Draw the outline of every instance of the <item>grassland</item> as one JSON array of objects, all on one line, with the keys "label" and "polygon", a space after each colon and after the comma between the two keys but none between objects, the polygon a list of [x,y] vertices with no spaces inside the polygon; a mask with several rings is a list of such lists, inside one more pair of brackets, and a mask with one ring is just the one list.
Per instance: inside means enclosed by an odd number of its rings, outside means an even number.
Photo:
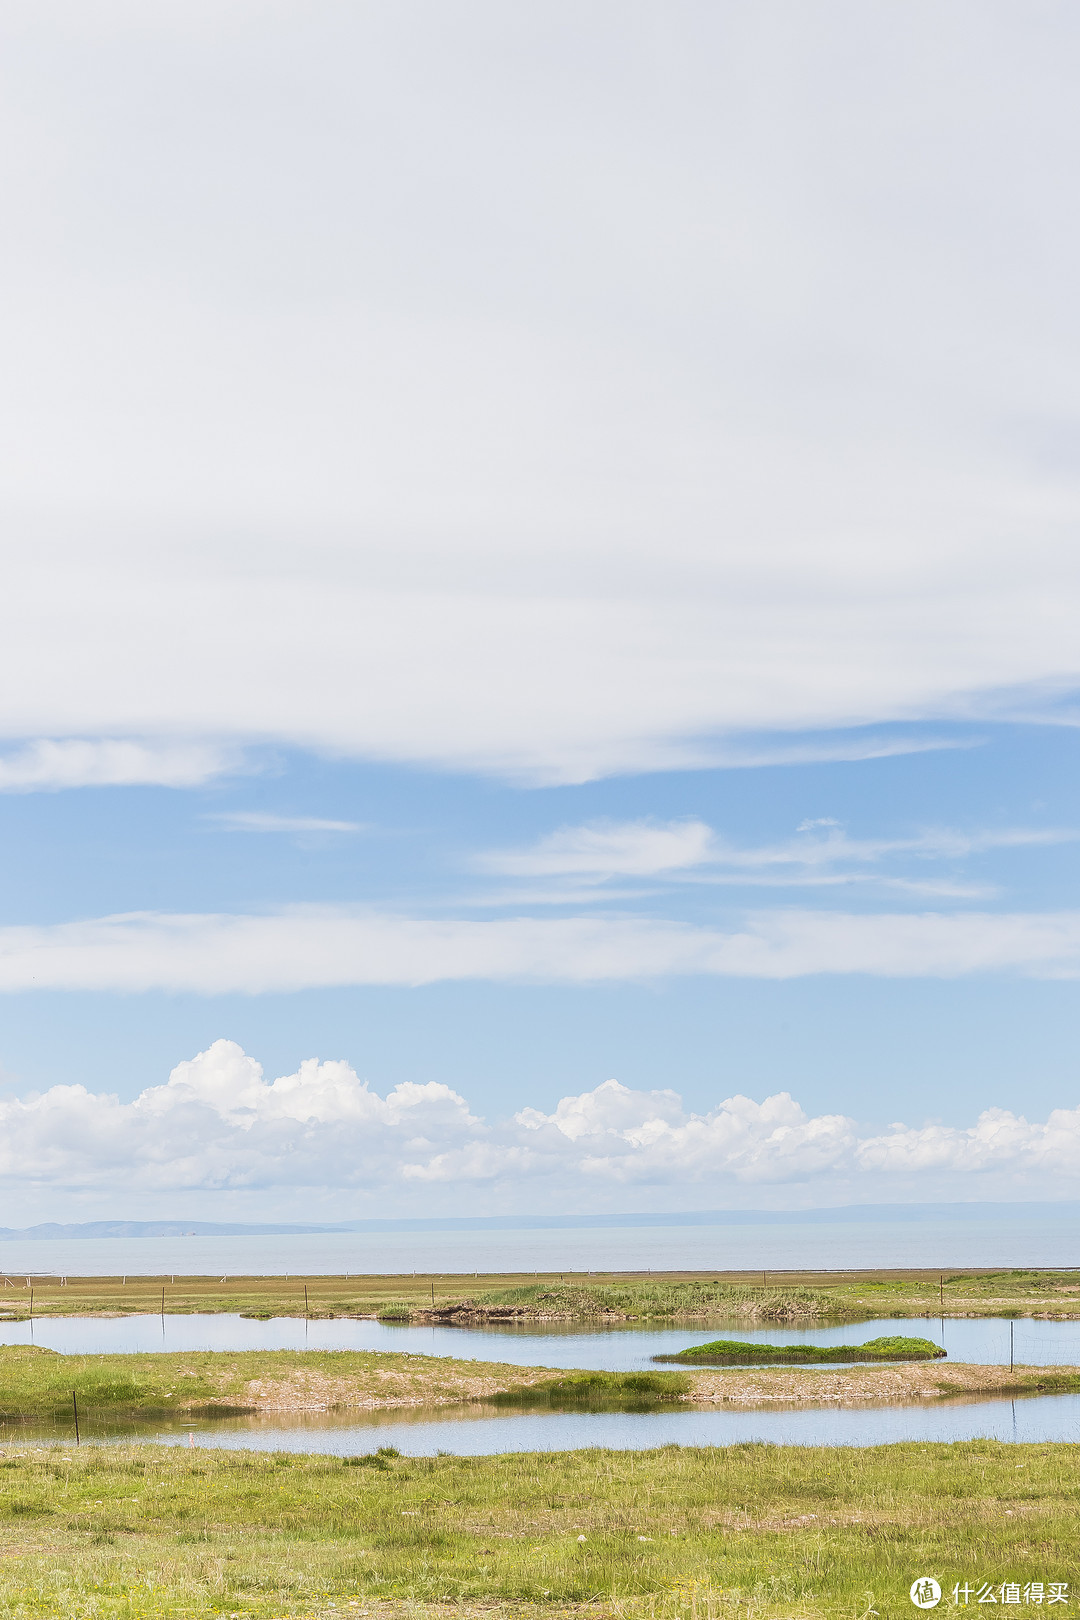
[{"label": "grassland", "polygon": [[704,1320],[720,1314],[756,1320],[781,1321],[833,1320],[850,1314],[823,1290],[796,1285],[780,1288],[706,1278],[638,1278],[608,1280],[578,1279],[538,1282],[481,1290],[430,1308],[400,1307],[411,1318],[457,1321],[542,1320],[577,1320],[590,1317],[659,1321]]},{"label": "grassland", "polygon": [[869,1448],[780,1448],[755,1444],[708,1450],[670,1448],[641,1453],[593,1451],[470,1459],[337,1458],[138,1447],[7,1450],[0,1466],[0,1613],[24,1620],[148,1620],[164,1616],[327,1617],[360,1612],[389,1616],[646,1617],[650,1620],[893,1620],[913,1614],[907,1591],[915,1576],[933,1574],[949,1594],[955,1582],[1069,1581],[1075,1605],[1080,1448],[1068,1445],[1017,1446],[977,1443]]},{"label": "grassland", "polygon": [[441,1405],[497,1398],[517,1404],[540,1401],[548,1404],[613,1403],[682,1398],[691,1388],[686,1374],[659,1372],[617,1374],[585,1371],[571,1374],[500,1364],[382,1352],[273,1351],[71,1355],[26,1346],[0,1347],[0,1420],[57,1419],[72,1423],[75,1403],[84,1416],[225,1415],[244,1411],[365,1410]]},{"label": "grassland", "polygon": [[776,1321],[842,1319],[854,1314],[825,1291],[801,1286],[779,1288],[696,1276],[616,1278],[430,1277],[203,1277],[59,1278],[7,1276],[0,1288],[0,1321],[59,1315],[232,1312],[255,1318],[289,1315],[322,1319],[338,1317],[378,1317],[386,1321],[467,1322],[518,1320],[575,1320],[592,1317],[616,1319],[693,1320],[725,1315]]},{"label": "grassland", "polygon": [[867,1272],[734,1272],[645,1274],[418,1276],[222,1277],[191,1276],[70,1278],[11,1276],[0,1278],[0,1321],[50,1315],[233,1312],[254,1316],[381,1316],[386,1320],[579,1319],[594,1317],[652,1320],[685,1320],[727,1316],[767,1320],[860,1320],[894,1316],[1019,1316],[1080,1317],[1080,1271],[909,1271]]},{"label": "grassland", "polygon": [[652,1358],[656,1362],[685,1364],[700,1363],[716,1364],[783,1363],[800,1365],[836,1362],[923,1361],[943,1358],[947,1352],[931,1340],[901,1336],[889,1336],[875,1339],[858,1346],[816,1346],[803,1343],[784,1345],[717,1340],[670,1355],[658,1355]]},{"label": "grassland", "polygon": [[1017,1367],[886,1362],[828,1369],[785,1365],[615,1373],[550,1369],[383,1352],[266,1351],[228,1352],[170,1352],[100,1356],[68,1355],[26,1346],[0,1347],[0,1437],[10,1439],[22,1425],[44,1425],[48,1433],[73,1434],[75,1404],[92,1433],[120,1418],[155,1423],[173,1418],[211,1419],[242,1413],[364,1412],[482,1402],[519,1407],[542,1405],[566,1409],[582,1406],[628,1409],[669,1401],[764,1407],[780,1405],[868,1406],[998,1396],[1080,1392],[1080,1367]]}]

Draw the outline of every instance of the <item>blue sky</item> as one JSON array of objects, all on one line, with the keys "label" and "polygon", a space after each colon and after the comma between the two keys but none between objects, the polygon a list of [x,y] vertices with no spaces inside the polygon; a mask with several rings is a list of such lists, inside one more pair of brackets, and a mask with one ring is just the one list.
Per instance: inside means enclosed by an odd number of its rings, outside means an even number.
[{"label": "blue sky", "polygon": [[57,0],[10,8],[0,26],[4,211],[0,648],[0,1098],[8,1225],[83,1214],[232,1216],[793,1206],[891,1199],[1074,1197],[1080,1192],[1080,1097],[1076,1063],[1080,524],[1075,72],[1080,26],[1068,6],[765,4],[354,5],[118,1],[97,11]]},{"label": "blue sky", "polygon": [[[935,749],[855,762],[662,773],[534,789],[483,778],[320,760],[294,752],[250,759],[247,773],[195,788],[94,787],[0,798],[6,846],[21,852],[6,882],[6,922],[52,928],[112,914],[228,914],[260,919],[312,903],[339,913],[489,923],[596,916],[605,927],[629,918],[736,932],[749,914],[791,911],[883,919],[1065,914],[1077,907],[1076,734],[1060,727],[939,727]],[[591,1094],[613,1077],[632,1092],[677,1091],[687,1113],[707,1116],[728,1097],[791,1093],[809,1117],[845,1115],[867,1130],[894,1122],[966,1129],[989,1107],[1037,1119],[1076,1106],[1076,967],[1008,963],[1003,971],[920,971],[917,961],[903,972],[796,972],[780,978],[674,971],[555,983],[544,972],[440,978],[429,984],[377,983],[219,994],[170,987],[164,962],[155,989],[32,988],[8,996],[4,1010],[4,1096],[22,1096],[75,1082],[129,1102],[164,1081],[177,1062],[229,1039],[263,1064],[267,1078],[295,1073],[305,1058],[342,1059],[380,1095],[403,1083],[452,1087],[489,1123],[529,1107],[553,1114],[562,1098]],[[845,1201],[865,1178],[822,1175],[740,1183],[707,1171],[689,1187],[670,1180],[573,1189],[583,1208],[673,1208]],[[544,1183],[515,1192],[499,1174],[434,1187],[423,1208],[484,1210],[552,1208]],[[290,1190],[191,1188],[167,1199],[217,1214],[304,1212]],[[385,1173],[371,1186],[320,1194],[320,1210],[329,1216],[415,1207],[415,1189],[386,1188]],[[978,1177],[946,1169],[932,1183],[941,1196],[1039,1195],[1000,1166]],[[68,1213],[118,1207],[113,1190],[63,1196]],[[593,866],[586,874],[504,872],[509,863]],[[35,1215],[58,1205],[55,1189],[23,1193]],[[663,869],[612,877],[601,869],[613,860],[656,866]],[[744,872],[733,860],[762,849],[779,858]],[[918,1176],[896,1186],[897,1197],[918,1196]],[[140,1188],[140,1211],[161,1204]],[[724,853],[712,860],[704,826]]]}]

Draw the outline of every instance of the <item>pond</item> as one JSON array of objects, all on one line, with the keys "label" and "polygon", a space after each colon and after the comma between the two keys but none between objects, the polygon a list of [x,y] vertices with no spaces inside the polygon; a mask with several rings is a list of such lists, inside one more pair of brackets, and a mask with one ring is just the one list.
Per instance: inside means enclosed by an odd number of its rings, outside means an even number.
[{"label": "pond", "polygon": [[950,1361],[1009,1365],[1011,1325],[1014,1361],[1030,1365],[1080,1364],[1080,1322],[996,1318],[892,1318],[809,1329],[778,1325],[749,1328],[740,1320],[713,1319],[708,1325],[678,1328],[634,1323],[606,1325],[561,1323],[495,1324],[482,1328],[398,1325],[365,1319],[308,1320],[288,1317],[261,1321],[225,1314],[153,1316],[44,1318],[29,1322],[0,1324],[0,1344],[35,1344],[70,1354],[244,1349],[387,1350],[533,1366],[628,1371],[651,1368],[653,1356],[672,1353],[722,1337],[761,1343],[858,1344],[888,1333],[929,1338],[945,1347]]},{"label": "pond", "polygon": [[[133,1439],[172,1444],[253,1448],[352,1455],[389,1445],[408,1455],[430,1455],[442,1450],[464,1455],[602,1447],[633,1449],[668,1445],[709,1446],[755,1441],[789,1444],[867,1445],[900,1441],[966,1441],[979,1438],[1025,1441],[1080,1441],[1080,1395],[1005,1400],[969,1398],[892,1407],[743,1410],[695,1406],[636,1411],[497,1410],[483,1404],[377,1412],[258,1414],[189,1423],[162,1419],[124,1421],[86,1414],[81,1427],[84,1441]],[[258,1321],[223,1315],[52,1318],[0,1325],[0,1343],[33,1343],[67,1353],[254,1349],[387,1350],[534,1366],[629,1371],[652,1367],[652,1357],[725,1336],[749,1342],[830,1344],[863,1342],[887,1332],[931,1338],[944,1345],[953,1361],[1008,1365],[1011,1335],[1018,1365],[1080,1364],[1080,1322],[999,1319],[890,1319],[818,1328],[756,1327],[716,1319],[706,1327],[540,1323],[473,1328],[395,1325],[364,1319]],[[7,1446],[73,1440],[71,1424],[0,1425],[0,1440]]]},{"label": "pond", "polygon": [[[429,1408],[367,1414],[343,1413],[262,1414],[186,1424],[173,1420],[132,1422],[82,1420],[82,1443],[136,1441],[202,1447],[355,1455],[391,1445],[409,1457],[441,1453],[480,1456],[511,1452],[558,1451],[584,1448],[649,1449],[670,1445],[722,1446],[755,1441],[784,1445],[872,1445],[900,1442],[963,1442],[986,1438],[1010,1442],[1080,1441],[1080,1395],[1030,1397],[1022,1400],[963,1400],[881,1408],[740,1410],[662,1407],[648,1412],[510,1411],[484,1406]],[[0,1425],[3,1448],[17,1451],[40,1441],[73,1444],[72,1424]]]}]

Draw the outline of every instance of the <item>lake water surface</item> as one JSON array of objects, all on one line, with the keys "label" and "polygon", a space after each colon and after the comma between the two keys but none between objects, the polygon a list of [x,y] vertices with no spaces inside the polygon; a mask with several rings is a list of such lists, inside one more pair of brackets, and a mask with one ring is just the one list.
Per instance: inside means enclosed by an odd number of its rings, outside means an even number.
[{"label": "lake water surface", "polygon": [[323,1275],[349,1272],[366,1275],[441,1274],[671,1270],[828,1270],[860,1268],[1069,1267],[1080,1265],[1080,1213],[1071,1205],[1051,1214],[1019,1207],[1009,1215],[891,1220],[809,1220],[693,1226],[577,1227],[553,1230],[451,1231],[208,1236],[29,1239],[18,1237],[0,1240],[0,1270],[68,1275]]},{"label": "lake water surface", "polygon": [[[70,1354],[243,1349],[385,1350],[536,1366],[624,1371],[650,1368],[653,1356],[672,1353],[722,1337],[752,1343],[859,1344],[881,1336],[897,1334],[931,1339],[945,1348],[951,1361],[1007,1365],[1010,1360],[1010,1322],[999,1318],[888,1318],[853,1324],[812,1327],[767,1326],[747,1327],[743,1321],[714,1318],[708,1325],[687,1327],[542,1323],[522,1325],[498,1324],[480,1328],[393,1325],[368,1319],[307,1320],[289,1317],[260,1321],[233,1315],[177,1315],[158,1316],[44,1318],[22,1323],[0,1323],[0,1344],[33,1344]],[[1080,1322],[1017,1319],[1012,1325],[1012,1355],[1017,1363],[1032,1365],[1080,1364]]]}]

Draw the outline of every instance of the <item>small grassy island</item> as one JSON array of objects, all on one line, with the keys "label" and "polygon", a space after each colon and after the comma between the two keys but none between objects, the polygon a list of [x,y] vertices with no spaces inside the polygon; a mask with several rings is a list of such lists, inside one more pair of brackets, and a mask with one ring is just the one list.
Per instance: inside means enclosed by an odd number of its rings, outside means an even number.
[{"label": "small grassy island", "polygon": [[847,1362],[916,1361],[944,1358],[947,1352],[931,1341],[921,1338],[894,1336],[878,1338],[858,1346],[777,1345],[726,1340],[718,1340],[673,1354],[652,1357],[655,1362],[686,1364],[812,1364]]}]

